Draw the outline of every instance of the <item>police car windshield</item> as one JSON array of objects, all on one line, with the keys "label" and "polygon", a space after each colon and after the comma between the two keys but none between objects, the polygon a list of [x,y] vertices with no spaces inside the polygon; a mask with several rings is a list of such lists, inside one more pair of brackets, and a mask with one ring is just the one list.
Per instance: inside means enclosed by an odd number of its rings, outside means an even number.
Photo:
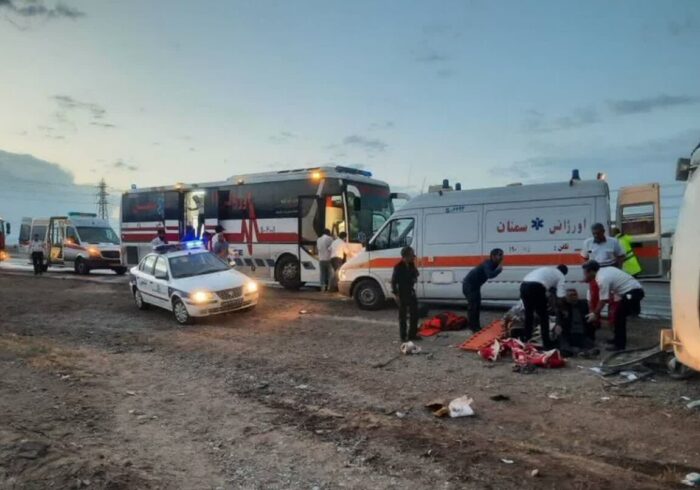
[{"label": "police car windshield", "polygon": [[119,244],[119,239],[115,232],[110,227],[77,227],[78,233],[82,242],[92,244],[106,243]]},{"label": "police car windshield", "polygon": [[224,261],[218,257],[208,252],[204,253],[199,253],[176,256],[169,258],[170,270],[173,278],[181,278],[207,274],[225,271],[230,269],[229,265]]}]

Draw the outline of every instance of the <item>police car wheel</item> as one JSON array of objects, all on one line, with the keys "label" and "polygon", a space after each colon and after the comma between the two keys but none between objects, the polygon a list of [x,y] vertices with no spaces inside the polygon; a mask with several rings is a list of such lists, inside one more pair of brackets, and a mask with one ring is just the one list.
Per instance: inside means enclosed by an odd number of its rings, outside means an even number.
[{"label": "police car wheel", "polygon": [[184,303],[179,299],[177,298],[173,300],[173,313],[176,320],[179,324],[184,325],[192,324],[193,320],[189,314]]},{"label": "police car wheel", "polygon": [[384,294],[378,284],[373,279],[364,279],[355,287],[353,295],[356,303],[361,309],[368,310],[380,310],[384,304],[385,300]]},{"label": "police car wheel", "polygon": [[148,305],[144,300],[142,293],[137,289],[135,289],[134,292],[134,301],[136,305],[136,307],[140,310],[144,310],[148,308]]}]

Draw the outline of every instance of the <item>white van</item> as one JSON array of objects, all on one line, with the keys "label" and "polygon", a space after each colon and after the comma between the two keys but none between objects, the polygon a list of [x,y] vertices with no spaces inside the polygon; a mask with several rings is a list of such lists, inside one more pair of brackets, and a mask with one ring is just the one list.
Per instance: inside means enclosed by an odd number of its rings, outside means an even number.
[{"label": "white van", "polygon": [[122,262],[120,239],[106,220],[97,218],[94,213],[77,213],[73,212],[66,216],[46,218],[23,218],[20,229],[19,242],[19,251],[27,257],[31,255],[31,242],[34,235],[38,235],[40,239],[48,243],[44,269],[52,265],[72,266],[77,274],[87,274],[94,269],[110,269],[120,275],[125,273],[127,269]]},{"label": "white van", "polygon": [[346,263],[339,272],[339,286],[341,293],[353,297],[362,309],[379,309],[391,295],[391,279],[393,266],[400,260],[400,249],[408,244],[415,249],[420,274],[416,288],[419,301],[457,304],[465,302],[461,282],[469,270],[487,258],[491,248],[502,248],[505,254],[503,273],[483,286],[482,297],[486,300],[518,300],[520,283],[528,272],[540,266],[564,264],[571,266],[566,280],[585,297],[586,290],[580,265],[583,261],[580,254],[583,241],[591,235],[590,226],[597,221],[608,226],[610,222],[609,186],[602,180],[572,182],[531,185],[522,185],[475,190],[430,192],[416,197],[395,213],[372,238],[365,249]]}]

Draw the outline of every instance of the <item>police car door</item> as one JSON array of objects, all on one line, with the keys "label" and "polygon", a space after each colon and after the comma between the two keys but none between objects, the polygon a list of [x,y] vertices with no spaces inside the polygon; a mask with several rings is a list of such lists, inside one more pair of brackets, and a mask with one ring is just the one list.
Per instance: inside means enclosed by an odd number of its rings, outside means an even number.
[{"label": "police car door", "polygon": [[155,300],[162,306],[168,308],[170,307],[169,292],[169,277],[167,259],[162,256],[158,256],[154,266],[154,271],[151,289]]},{"label": "police car door", "polygon": [[[370,274],[380,281],[382,288],[391,297],[391,280],[394,266],[401,260],[401,249],[406,246],[412,246],[419,262],[420,252],[415,239],[415,231],[417,224],[417,216],[401,216],[389,220],[370,243],[368,247],[369,255],[369,264]],[[422,278],[418,279],[417,292],[418,296],[422,296]]]},{"label": "police car door", "polygon": [[153,283],[154,279],[153,274],[153,270],[157,256],[153,254],[149,254],[143,259],[139,266],[139,270],[136,274],[136,286],[139,291],[141,291],[143,297],[146,302],[152,304],[158,304],[157,298],[154,294],[154,290]]}]

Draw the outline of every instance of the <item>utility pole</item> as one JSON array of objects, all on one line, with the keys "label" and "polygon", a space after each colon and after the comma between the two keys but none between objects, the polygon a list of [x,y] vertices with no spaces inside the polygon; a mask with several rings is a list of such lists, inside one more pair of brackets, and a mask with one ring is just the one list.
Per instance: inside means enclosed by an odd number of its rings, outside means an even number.
[{"label": "utility pole", "polygon": [[108,203],[107,199],[109,195],[107,192],[107,185],[103,177],[98,185],[98,191],[97,195],[98,199],[97,203],[98,207],[98,216],[102,219],[106,220],[109,218],[108,207]]}]

